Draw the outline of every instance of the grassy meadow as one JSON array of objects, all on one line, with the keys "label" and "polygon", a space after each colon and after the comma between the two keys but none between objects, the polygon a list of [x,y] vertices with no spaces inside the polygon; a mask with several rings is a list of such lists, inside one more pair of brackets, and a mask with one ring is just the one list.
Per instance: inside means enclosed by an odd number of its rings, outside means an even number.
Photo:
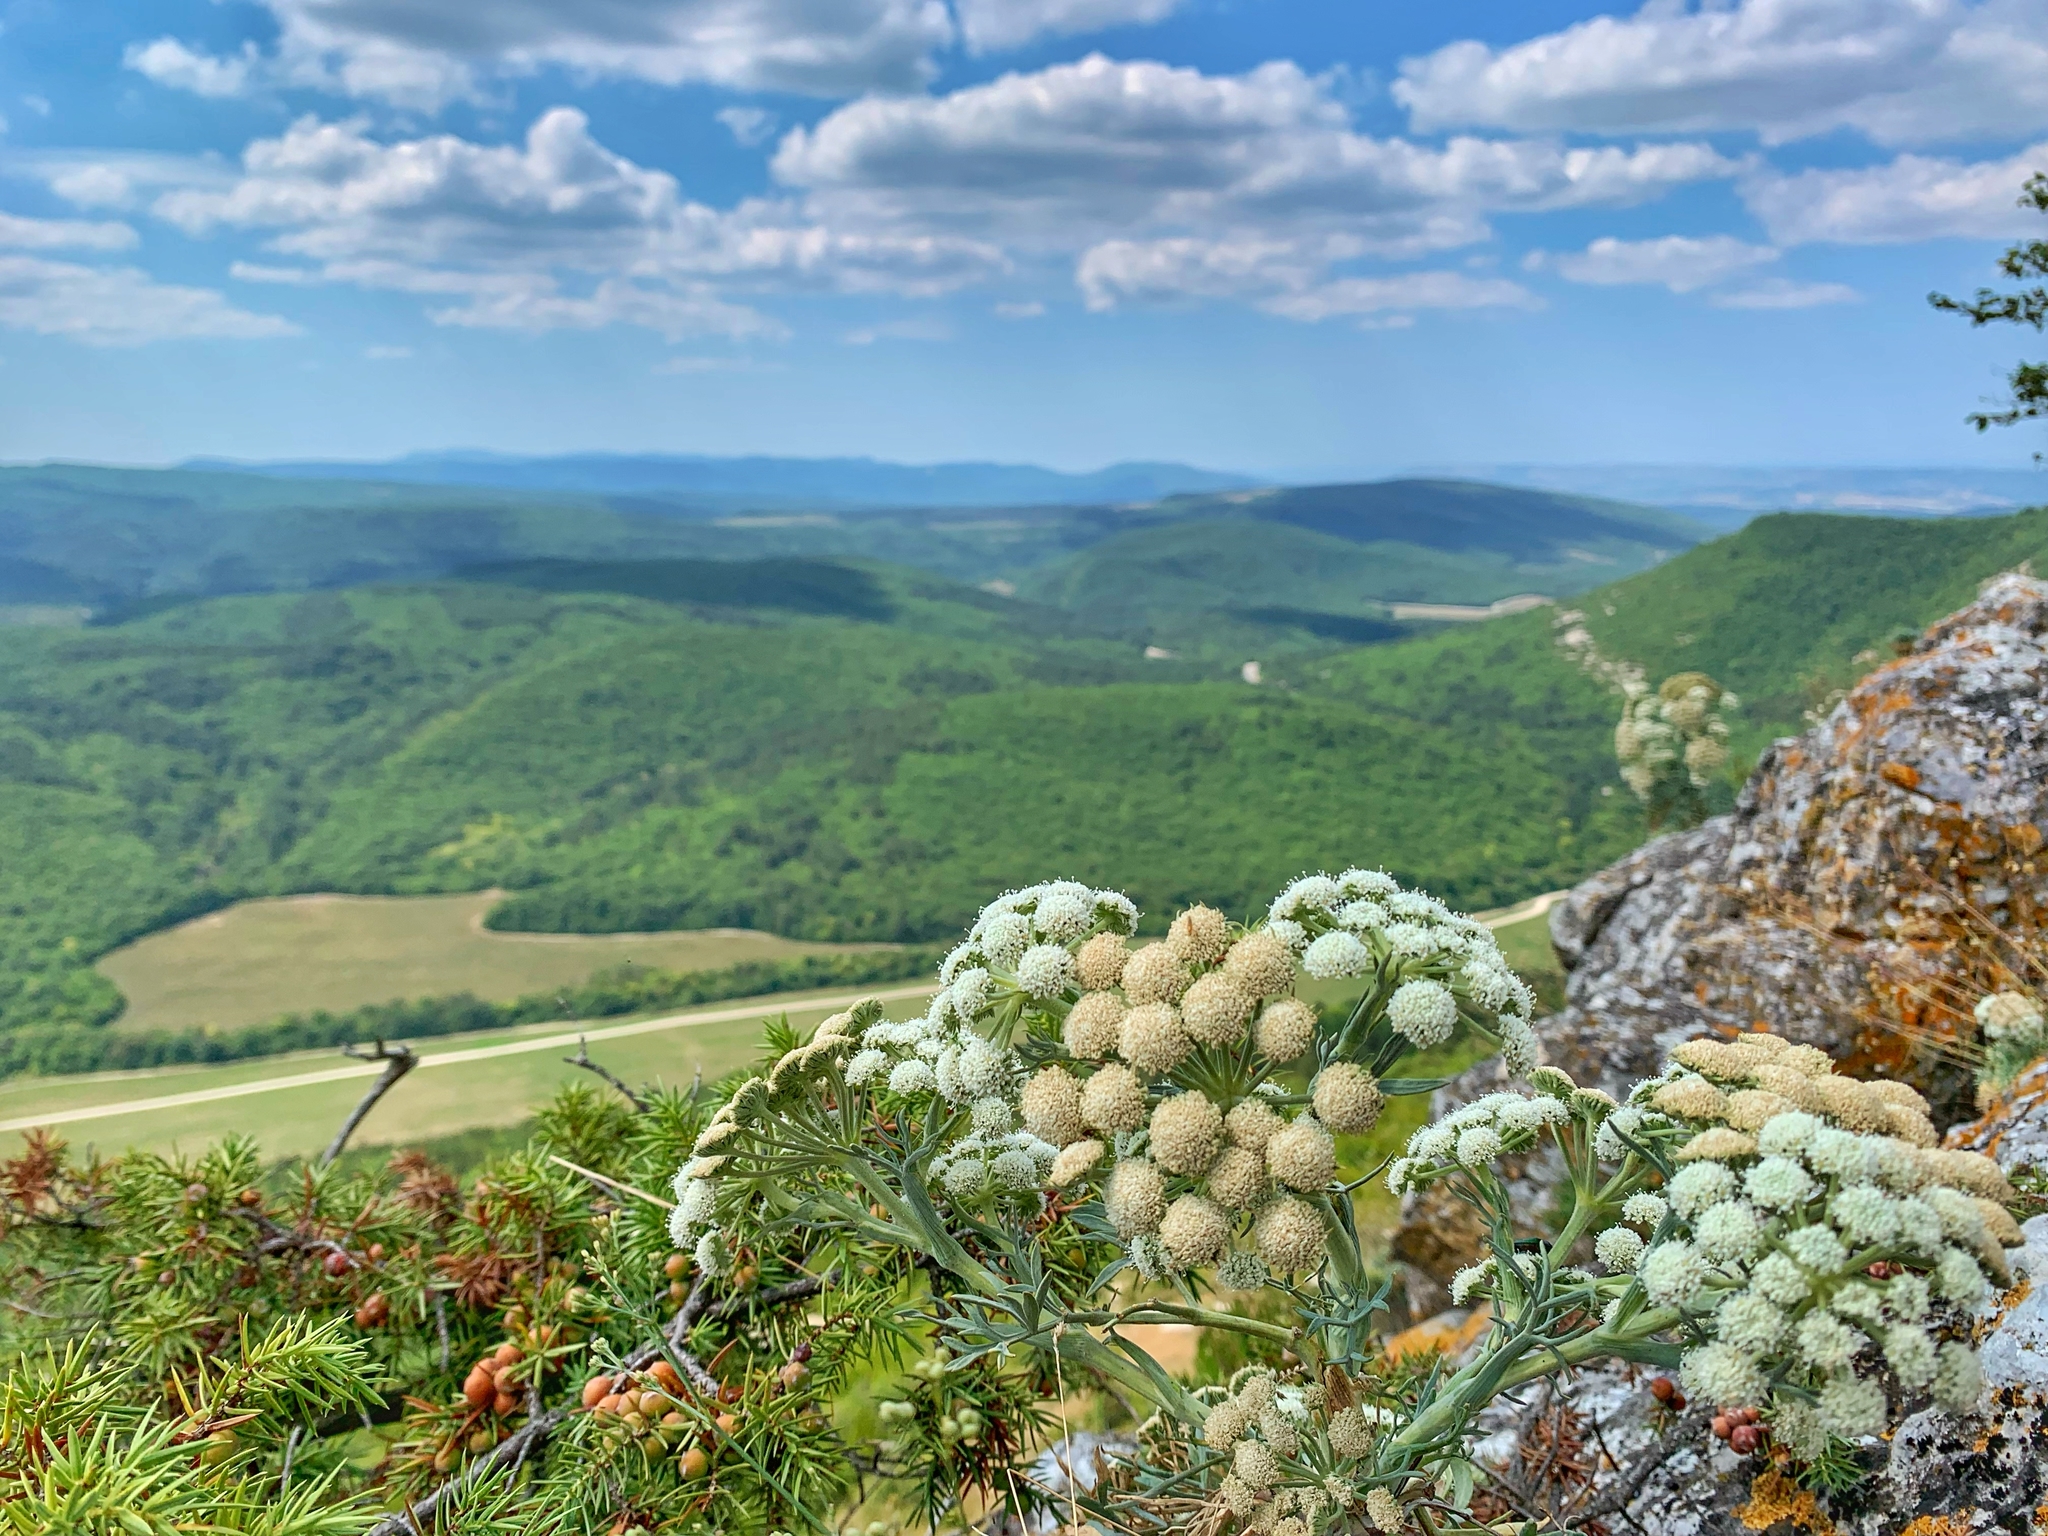
[{"label": "grassy meadow", "polygon": [[487,891],[442,896],[385,897],[315,894],[240,902],[146,936],[101,957],[96,966],[128,999],[115,1029],[174,1028],[262,1023],[284,1014],[466,992],[491,1001],[505,1001],[549,988],[571,986],[606,968],[630,964],[682,972],[719,969],[743,961],[832,951],[844,947],[796,941],[766,933],[735,929],[635,934],[553,934],[497,932],[484,926],[484,916],[505,894]]},{"label": "grassy meadow", "polygon": [[[384,1097],[358,1134],[364,1144],[403,1144],[518,1122],[562,1083],[592,1078],[563,1059],[576,1053],[578,1033],[588,1040],[591,1056],[629,1082],[689,1083],[698,1072],[711,1081],[746,1063],[758,1052],[763,1019],[786,1012],[793,1023],[811,1029],[832,1009],[802,995],[694,1010],[662,1019],[578,1028],[557,1023],[423,1042],[420,1065]],[[325,1050],[212,1066],[53,1078],[27,1077],[0,1082],[0,1147],[12,1151],[26,1125],[91,1108],[116,1112],[56,1123],[55,1129],[74,1145],[92,1144],[104,1151],[195,1149],[231,1131],[254,1136],[270,1156],[308,1155],[322,1149],[378,1071]],[[318,1074],[329,1080],[274,1087],[194,1104],[151,1107],[148,1102]],[[892,1013],[915,1013],[923,1003],[910,998],[892,1005]]]},{"label": "grassy meadow", "polygon": [[[586,1076],[565,1062],[579,1033],[590,1042],[591,1055],[627,1081],[685,1082],[700,1070],[709,1081],[747,1062],[758,1047],[763,1019],[786,1012],[794,1025],[811,1028],[831,1010],[809,993],[709,1006],[641,1020],[574,1026],[551,1023],[421,1042],[422,1065],[387,1095],[358,1134],[362,1145],[423,1143],[520,1122],[561,1083]],[[57,1124],[68,1140],[109,1150],[191,1148],[233,1130],[253,1135],[275,1156],[317,1152],[372,1080],[376,1069],[348,1062],[331,1050],[204,1066],[0,1081],[0,1148],[12,1147],[24,1124],[46,1116],[109,1108],[117,1112]],[[1541,989],[1557,985],[1544,914],[1507,921],[1495,931],[1511,963]],[[1382,1128],[1346,1154],[1374,1158],[1382,1141],[1403,1139],[1419,1120],[1421,1100],[1395,1102]],[[318,1075],[328,1080],[152,1108],[148,1102]],[[908,1017],[923,1007],[919,984],[889,984],[855,991],[911,994],[889,1004],[890,1016]],[[1325,1007],[1344,1003],[1343,983],[1312,984],[1303,994]]]}]

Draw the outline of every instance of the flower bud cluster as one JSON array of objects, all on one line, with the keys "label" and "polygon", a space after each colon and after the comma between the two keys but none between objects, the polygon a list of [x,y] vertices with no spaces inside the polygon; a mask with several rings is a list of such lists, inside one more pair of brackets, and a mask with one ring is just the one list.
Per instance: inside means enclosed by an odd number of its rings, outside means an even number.
[{"label": "flower bud cluster", "polygon": [[1303,969],[1318,980],[1366,975],[1388,985],[1387,1023],[1419,1049],[1445,1044],[1461,1017],[1478,1025],[1497,1040],[1510,1075],[1522,1077],[1539,1065],[1539,1048],[1530,1022],[1534,996],[1509,966],[1486,925],[1454,912],[1423,892],[1405,890],[1382,872],[1351,869],[1336,877],[1317,873],[1293,882],[1272,904],[1265,932],[1285,938],[1300,954]]},{"label": "flower bud cluster", "polygon": [[[1210,1268],[1225,1287],[1256,1288],[1274,1274],[1312,1276],[1325,1258],[1340,1136],[1370,1132],[1386,1102],[1374,1072],[1345,1054],[1368,1054],[1382,1069],[1403,1051],[1444,1044],[1462,1019],[1497,1037],[1518,1073],[1535,1069],[1532,996],[1507,966],[1489,930],[1377,871],[1353,870],[1297,880],[1249,930],[1206,905],[1179,912],[1160,941],[1132,947],[1139,912],[1125,896],[1067,881],[1034,886],[991,902],[940,968],[940,990],[923,1016],[906,1021],[840,1015],[725,1109],[706,1135],[716,1147],[751,1113],[790,1106],[806,1091],[818,1106],[852,1097],[876,1120],[944,1129],[920,1171],[938,1209],[1008,1218],[1037,1212],[1052,1191],[1068,1207],[1096,1199],[1134,1267],[1152,1279]],[[1362,977],[1382,1003],[1360,1029],[1331,1029],[1294,990],[1301,977]],[[678,1185],[677,1242],[713,1231],[719,1196],[702,1168]],[[1282,1070],[1307,1059],[1308,1093],[1279,1080]]]},{"label": "flower bud cluster", "polygon": [[1654,693],[1644,692],[1631,699],[1615,729],[1614,750],[1623,780],[1639,799],[1649,802],[1661,780],[1682,776],[1694,790],[1703,789],[1727,763],[1729,728],[1721,712],[1737,708],[1739,700],[1704,674],[1693,672],[1672,676]]},{"label": "flower bud cluster", "polygon": [[1642,1301],[1698,1323],[1708,1340],[1683,1356],[1686,1388],[1708,1402],[1733,1408],[1768,1405],[1772,1438],[1801,1460],[1819,1456],[1830,1441],[1880,1433],[1895,1421],[1886,1389],[1962,1411],[1975,1403],[1982,1381],[1965,1325],[1968,1315],[2011,1278],[2003,1248],[2021,1237],[2005,1205],[2017,1197],[1994,1162],[1978,1154],[1938,1149],[1924,1100],[1906,1084],[1842,1078],[1824,1053],[1765,1034],[1743,1034],[1726,1041],[1697,1039],[1679,1047],[1661,1077],[1637,1086],[1623,1115],[1637,1113],[1636,1131],[1666,1144],[1674,1171],[1656,1206],[1623,1207],[1623,1222],[1647,1231],[1640,1247],[1604,1235],[1618,1259],[1630,1248]]},{"label": "flower bud cluster", "polygon": [[1227,1394],[1212,1401],[1200,1430],[1203,1445],[1227,1461],[1215,1498],[1240,1529],[1268,1536],[1303,1536],[1329,1527],[1330,1517],[1338,1517],[1337,1529],[1354,1528],[1344,1513],[1363,1511],[1368,1521],[1389,1533],[1404,1529],[1407,1515],[1399,1497],[1383,1482],[1360,1486],[1360,1474],[1371,1475],[1370,1462],[1377,1438],[1392,1416],[1361,1401],[1345,1372],[1332,1366],[1324,1383],[1288,1384],[1265,1368],[1249,1368],[1233,1378]]},{"label": "flower bud cluster", "polygon": [[1974,1015],[1983,1035],[1986,1061],[1979,1074],[1980,1086],[1994,1093],[2005,1088],[2031,1064],[2048,1054],[2048,1023],[2039,1000],[2028,992],[2008,990],[1988,995],[1977,1003]]}]

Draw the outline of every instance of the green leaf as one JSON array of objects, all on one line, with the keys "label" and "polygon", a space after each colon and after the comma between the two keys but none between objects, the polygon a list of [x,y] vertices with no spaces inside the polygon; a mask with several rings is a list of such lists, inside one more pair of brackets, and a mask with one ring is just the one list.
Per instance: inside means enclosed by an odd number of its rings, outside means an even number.
[{"label": "green leaf", "polygon": [[1378,1086],[1382,1094],[1388,1096],[1406,1096],[1433,1092],[1453,1080],[1449,1077],[1429,1078],[1391,1078],[1379,1080]]}]

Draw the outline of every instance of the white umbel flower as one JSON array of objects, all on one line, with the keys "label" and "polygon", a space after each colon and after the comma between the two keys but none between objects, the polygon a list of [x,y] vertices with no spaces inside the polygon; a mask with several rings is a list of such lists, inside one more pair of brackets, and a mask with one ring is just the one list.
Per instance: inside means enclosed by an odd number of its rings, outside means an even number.
[{"label": "white umbel flower", "polygon": [[845,1081],[852,1086],[862,1086],[883,1073],[891,1065],[891,1059],[885,1050],[869,1047],[856,1053],[848,1063],[844,1071]]},{"label": "white umbel flower", "polygon": [[1668,1209],[1667,1202],[1660,1196],[1647,1192],[1640,1192],[1631,1196],[1623,1203],[1622,1212],[1623,1220],[1633,1225],[1653,1229],[1662,1221]]},{"label": "white umbel flower", "polygon": [[923,1060],[914,1058],[898,1063],[890,1072],[888,1083],[890,1091],[900,1096],[910,1096],[934,1091],[937,1086],[937,1078],[933,1067]]},{"label": "white umbel flower", "polygon": [[1040,899],[1032,916],[1032,924],[1039,934],[1059,944],[1071,943],[1087,936],[1094,921],[1094,903],[1091,895],[1061,889]]},{"label": "white umbel flower", "polygon": [[1597,1260],[1611,1272],[1625,1273],[1634,1271],[1643,1254],[1645,1246],[1643,1238],[1630,1227],[1618,1226],[1603,1230],[1595,1239],[1595,1255]]},{"label": "white umbel flower", "polygon": [[980,926],[974,939],[981,952],[995,967],[1013,971],[1031,942],[1031,926],[1028,918],[1013,912],[1002,912],[989,917]]},{"label": "white umbel flower", "polygon": [[1312,977],[1325,980],[1357,976],[1370,969],[1373,964],[1371,950],[1354,935],[1346,931],[1336,930],[1321,935],[1309,944],[1302,957],[1302,967]]},{"label": "white umbel flower", "polygon": [[1043,943],[1028,948],[1018,961],[1016,969],[1018,985],[1031,996],[1042,1000],[1057,996],[1076,982],[1076,971],[1072,955],[1063,945]]},{"label": "white umbel flower", "polygon": [[1026,1191],[1038,1188],[1040,1181],[1040,1163],[1028,1151],[1012,1148],[999,1154],[991,1165],[991,1173],[999,1186],[1012,1191]]},{"label": "white umbel flower", "polygon": [[1418,978],[1404,983],[1395,990],[1387,1005],[1387,1017],[1392,1027],[1418,1047],[1426,1049],[1443,1043],[1450,1038],[1457,1020],[1456,999],[1441,983],[1425,978]]}]

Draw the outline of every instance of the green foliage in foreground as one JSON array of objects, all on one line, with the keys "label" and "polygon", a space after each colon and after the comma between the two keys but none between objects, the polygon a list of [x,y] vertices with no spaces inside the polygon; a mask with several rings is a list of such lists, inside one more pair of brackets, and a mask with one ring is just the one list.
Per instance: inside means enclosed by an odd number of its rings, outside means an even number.
[{"label": "green foliage in foreground", "polygon": [[30,1025],[0,1036],[0,1075],[78,1073],[228,1061],[370,1040],[413,1040],[559,1020],[596,1019],[800,990],[895,981],[927,973],[938,954],[933,949],[908,948],[745,961],[714,970],[681,973],[632,964],[602,971],[576,986],[533,993],[507,1002],[488,1002],[469,993],[366,1005],[338,1013],[324,1011],[287,1015],[269,1023],[232,1030],[195,1029],[124,1032],[77,1024]]}]

